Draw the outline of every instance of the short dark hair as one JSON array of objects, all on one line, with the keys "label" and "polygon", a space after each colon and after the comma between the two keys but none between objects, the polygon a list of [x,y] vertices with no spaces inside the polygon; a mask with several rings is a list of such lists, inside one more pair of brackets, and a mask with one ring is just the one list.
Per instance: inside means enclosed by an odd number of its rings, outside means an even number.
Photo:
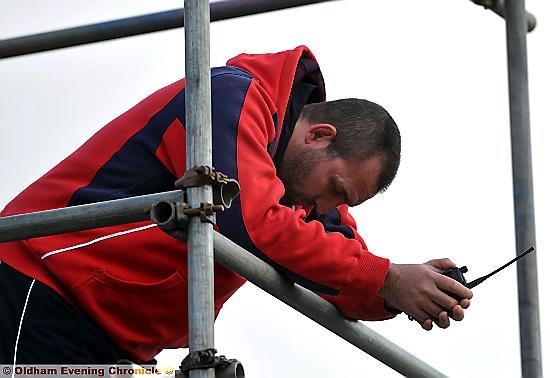
[{"label": "short dark hair", "polygon": [[337,130],[337,134],[326,150],[328,155],[334,157],[339,156],[346,160],[359,161],[364,161],[376,156],[382,156],[383,165],[378,182],[378,193],[385,191],[394,179],[400,164],[401,146],[401,139],[399,129],[391,116],[382,106],[364,99],[349,98],[332,101],[308,104],[304,106],[300,116],[303,120],[311,124],[320,123],[327,123],[333,125]]}]

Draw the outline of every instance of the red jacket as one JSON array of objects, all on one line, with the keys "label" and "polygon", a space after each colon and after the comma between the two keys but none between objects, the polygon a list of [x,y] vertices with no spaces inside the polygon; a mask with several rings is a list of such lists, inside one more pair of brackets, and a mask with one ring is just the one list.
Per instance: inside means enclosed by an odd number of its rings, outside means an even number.
[{"label": "red jacket", "polygon": [[[213,166],[218,170],[239,181],[243,191],[230,209],[217,216],[218,231],[272,265],[295,282],[316,292],[334,303],[349,317],[374,320],[393,317],[383,306],[383,301],[377,294],[388,270],[389,261],[371,254],[355,229],[355,223],[344,205],[321,217],[307,208],[292,209],[278,204],[285,190],[276,175],[276,168],[303,104],[325,100],[323,79],[314,57],[305,46],[293,50],[265,55],[240,55],[230,60],[227,66],[212,69]],[[120,348],[137,361],[149,360],[165,348],[183,347],[187,345],[187,246],[155,228],[110,239],[75,250],[44,256],[49,252],[86,242],[105,235],[147,224],[143,222],[0,244],[0,260],[49,286],[96,321]],[[185,86],[183,80],[161,89],[101,129],[81,147],[16,197],[2,212],[3,216],[172,190],[176,179],[185,172]],[[215,270],[215,310],[217,315],[224,302],[245,282],[241,277],[217,264]]]}]

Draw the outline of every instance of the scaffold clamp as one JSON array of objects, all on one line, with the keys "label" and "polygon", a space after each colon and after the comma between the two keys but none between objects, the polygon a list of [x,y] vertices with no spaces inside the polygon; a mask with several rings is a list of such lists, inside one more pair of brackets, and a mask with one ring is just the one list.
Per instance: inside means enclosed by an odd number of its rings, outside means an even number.
[{"label": "scaffold clamp", "polygon": [[184,176],[176,181],[176,187],[184,190],[190,187],[197,187],[205,185],[212,185],[213,191],[213,203],[205,202],[201,203],[199,207],[195,208],[191,208],[189,204],[185,202],[159,202],[152,205],[150,212],[151,219],[165,232],[179,240],[186,241],[188,236],[187,229],[190,218],[196,216],[200,217],[201,222],[206,222],[214,225],[215,221],[214,216],[216,212],[220,212],[231,206],[233,199],[237,197],[240,191],[240,187],[237,181],[229,178],[225,174],[215,171],[214,167],[204,166],[195,166],[185,172]]},{"label": "scaffold clamp", "polygon": [[214,167],[206,166],[194,166],[186,171],[183,176],[175,182],[176,188],[183,189],[191,187],[198,187],[206,185],[212,185],[213,189],[213,199],[214,205],[221,205],[228,209],[231,205],[233,199],[237,197],[240,191],[240,184],[235,180],[230,178],[221,172],[216,171]]},{"label": "scaffold clamp", "polygon": [[216,378],[244,378],[244,370],[241,363],[235,359],[228,359],[224,356],[216,356],[217,351],[214,347],[208,349],[192,352],[187,355],[182,362],[180,367],[182,375],[180,374],[181,377],[189,378],[189,371],[194,370],[215,368],[216,373]]}]

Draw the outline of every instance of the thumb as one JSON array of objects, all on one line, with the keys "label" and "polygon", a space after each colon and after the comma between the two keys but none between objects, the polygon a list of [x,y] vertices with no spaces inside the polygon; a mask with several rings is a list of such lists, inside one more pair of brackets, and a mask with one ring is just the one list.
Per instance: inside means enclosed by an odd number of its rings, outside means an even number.
[{"label": "thumb", "polygon": [[441,259],[434,259],[427,262],[425,264],[432,266],[439,269],[443,271],[456,267],[456,264],[449,259],[447,258],[443,258]]}]

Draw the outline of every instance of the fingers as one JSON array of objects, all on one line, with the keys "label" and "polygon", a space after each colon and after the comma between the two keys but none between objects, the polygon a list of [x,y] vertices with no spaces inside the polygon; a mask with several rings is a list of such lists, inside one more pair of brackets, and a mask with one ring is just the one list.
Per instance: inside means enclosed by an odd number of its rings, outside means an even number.
[{"label": "fingers", "polygon": [[[408,316],[409,320],[413,321],[413,320],[420,324],[421,327],[426,330],[429,331],[433,328],[433,319],[437,319],[437,317],[434,317],[426,312],[420,310],[416,315],[417,316],[414,316],[410,314]],[[423,319],[424,320],[419,320],[419,319]]]},{"label": "fingers", "polygon": [[422,322],[419,322],[423,329],[424,329],[428,331],[432,330],[434,322],[439,328],[445,329],[449,327],[450,325],[450,320],[446,311],[443,311],[438,314],[437,320],[427,319]]},{"label": "fingers", "polygon": [[470,305],[470,300],[466,299],[464,299],[460,301],[460,303],[455,306],[452,307],[452,312],[453,316],[452,316],[454,320],[459,321],[463,320],[465,315],[465,311],[463,310],[467,309]]},{"label": "fingers", "polygon": [[[449,315],[447,311],[441,311],[435,320],[431,318],[427,318],[423,321],[417,321],[421,326],[424,330],[429,331],[433,329],[433,324],[436,324],[439,328],[444,329],[450,327],[450,320]],[[457,320],[461,320],[464,316],[463,310],[461,319],[454,319]],[[455,318],[455,313],[453,308],[453,318]],[[458,304],[456,307],[461,308]],[[410,319],[413,320],[413,318]]]},{"label": "fingers", "polygon": [[446,328],[450,326],[450,320],[446,310],[434,303],[429,306],[424,306],[428,308],[425,308],[417,312],[414,316],[409,315],[409,320],[416,320],[422,327],[424,329],[428,331],[432,329],[434,323],[440,328]]},{"label": "fingers", "polygon": [[[423,311],[421,315],[420,313],[417,318],[410,317],[411,320],[416,320],[421,325],[424,330],[430,331],[433,327],[434,322],[439,328],[445,329],[449,327],[451,318],[456,321],[460,321],[464,319],[465,314],[464,309],[461,304],[457,304],[453,306],[450,311],[449,311],[438,306],[434,306],[440,310],[436,315],[433,315],[428,312]],[[468,303],[463,303],[468,307],[469,305],[469,300],[463,300]],[[423,320],[417,320],[419,319],[425,319]]]},{"label": "fingers", "polygon": [[445,312],[445,307],[441,306],[434,302],[430,302],[426,304],[424,304],[423,308],[424,312],[423,317],[420,317],[420,319],[429,318],[433,320],[437,320],[442,312]]},{"label": "fingers", "polygon": [[445,329],[449,327],[450,325],[450,320],[447,312],[445,311],[439,312],[438,319],[435,323],[439,328]]},{"label": "fingers", "polygon": [[464,318],[465,314],[464,310],[470,306],[470,299],[463,299],[459,301],[451,297],[444,293],[441,293],[434,298],[436,303],[444,309],[446,314],[448,309],[449,311],[448,316],[450,316],[456,321],[460,321]]},{"label": "fingers", "polygon": [[426,319],[425,321],[421,323],[422,328],[428,331],[430,331],[433,327],[432,323],[433,323],[431,319]]},{"label": "fingers", "polygon": [[436,277],[435,282],[437,286],[441,291],[445,291],[453,294],[457,297],[463,299],[471,299],[473,296],[473,292],[468,288],[464,286],[460,283],[451,278],[440,274]]},{"label": "fingers", "polygon": [[452,308],[452,316],[454,320],[459,321],[463,320],[464,318],[464,309],[458,304]]}]

